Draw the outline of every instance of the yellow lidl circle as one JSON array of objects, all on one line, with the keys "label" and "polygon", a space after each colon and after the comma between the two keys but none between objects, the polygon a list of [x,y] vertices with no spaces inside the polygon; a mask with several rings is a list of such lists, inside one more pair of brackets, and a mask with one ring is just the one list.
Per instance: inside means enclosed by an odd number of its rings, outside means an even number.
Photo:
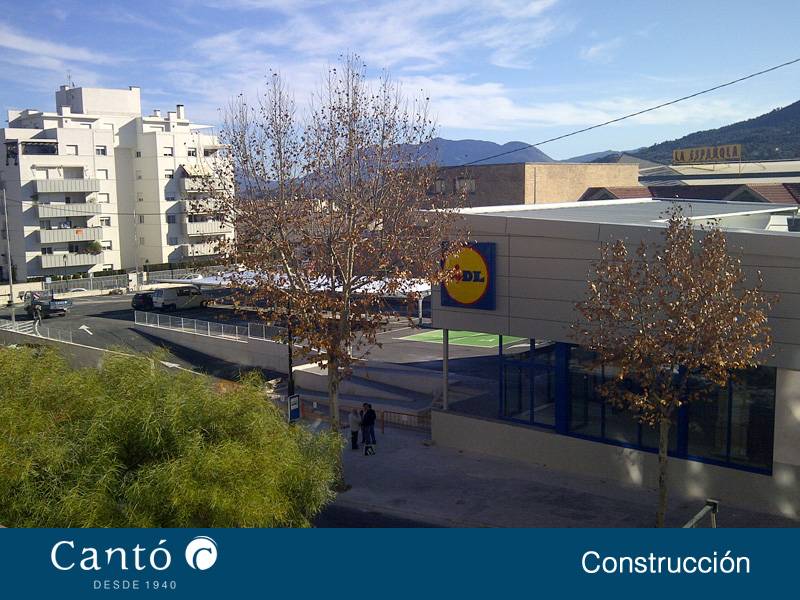
[{"label": "yellow lidl circle", "polygon": [[446,271],[454,273],[451,279],[445,283],[445,288],[449,296],[455,301],[462,304],[474,304],[482,298],[488,289],[490,275],[487,263],[483,256],[472,247],[464,247],[447,257],[445,264]]}]

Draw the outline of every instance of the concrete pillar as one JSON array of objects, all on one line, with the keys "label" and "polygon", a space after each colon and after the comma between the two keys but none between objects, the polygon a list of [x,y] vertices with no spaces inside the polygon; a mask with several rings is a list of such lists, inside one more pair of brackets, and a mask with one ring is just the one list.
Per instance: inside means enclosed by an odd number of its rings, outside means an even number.
[{"label": "concrete pillar", "polygon": [[449,377],[449,329],[443,329],[443,338],[442,342],[443,354],[443,377],[442,400],[442,410],[448,410],[448,399]]}]

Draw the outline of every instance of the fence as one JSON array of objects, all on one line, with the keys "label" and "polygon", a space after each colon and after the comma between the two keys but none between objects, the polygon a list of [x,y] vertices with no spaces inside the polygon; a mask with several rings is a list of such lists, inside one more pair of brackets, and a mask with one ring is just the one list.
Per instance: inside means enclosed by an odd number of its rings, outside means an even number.
[{"label": "fence", "polygon": [[72,343],[72,331],[59,329],[41,325],[33,321],[17,321],[13,322],[9,321],[0,325],[0,329],[10,331],[21,334],[44,338],[56,341]]},{"label": "fence", "polygon": [[129,284],[128,275],[118,275],[114,276],[105,276],[53,281],[49,283],[45,282],[42,285],[44,290],[51,291],[55,293],[65,293],[71,289],[82,288],[89,290],[103,290],[121,288],[127,288]]},{"label": "fence", "polygon": [[190,275],[200,274],[205,275],[214,274],[218,272],[226,270],[230,268],[222,265],[213,265],[209,266],[201,266],[194,268],[186,268],[151,271],[146,271],[146,281],[149,283],[154,283],[161,279],[176,279],[183,278]]},{"label": "fence", "polygon": [[682,527],[685,528],[697,528],[705,516],[709,516],[710,520],[710,528],[717,528],[717,516],[719,509],[719,501],[711,499],[707,499],[704,507]]},{"label": "fence", "polygon": [[[431,427],[431,418],[429,409],[419,414],[383,410],[377,407],[376,411],[381,433],[384,434],[387,426],[429,432]],[[330,411],[326,400],[318,401],[307,399],[301,399],[301,414],[305,417],[311,417],[320,419],[326,422],[330,420]],[[340,407],[340,423],[345,425],[348,421],[349,407]]]},{"label": "fence", "polygon": [[245,341],[249,338],[248,327],[193,319],[149,312],[135,311],[135,324],[196,334],[240,341]]}]

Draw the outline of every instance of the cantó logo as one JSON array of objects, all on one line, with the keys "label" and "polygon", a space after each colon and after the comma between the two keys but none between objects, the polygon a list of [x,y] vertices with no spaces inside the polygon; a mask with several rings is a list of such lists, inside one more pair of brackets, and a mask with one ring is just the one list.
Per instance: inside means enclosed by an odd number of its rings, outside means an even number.
[{"label": "cant\u00f3 logo", "polygon": [[445,264],[445,270],[454,272],[452,278],[445,282],[445,288],[449,296],[455,301],[464,305],[475,304],[485,295],[489,287],[489,268],[485,259],[474,247],[464,247],[447,257]]},{"label": "cant\u00f3 logo", "polygon": [[199,536],[191,540],[187,546],[185,552],[185,558],[188,565],[193,569],[202,570],[206,570],[212,567],[215,563],[217,559],[217,547],[216,543],[212,538],[205,536]]}]

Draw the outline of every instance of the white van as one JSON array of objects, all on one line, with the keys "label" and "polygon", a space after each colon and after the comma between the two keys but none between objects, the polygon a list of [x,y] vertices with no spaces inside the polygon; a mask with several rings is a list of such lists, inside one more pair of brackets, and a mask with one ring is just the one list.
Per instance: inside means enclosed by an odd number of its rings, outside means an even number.
[{"label": "white van", "polygon": [[155,309],[166,310],[182,310],[200,307],[204,305],[205,298],[201,291],[195,286],[179,286],[181,287],[158,288],[153,293],[153,305]]}]

